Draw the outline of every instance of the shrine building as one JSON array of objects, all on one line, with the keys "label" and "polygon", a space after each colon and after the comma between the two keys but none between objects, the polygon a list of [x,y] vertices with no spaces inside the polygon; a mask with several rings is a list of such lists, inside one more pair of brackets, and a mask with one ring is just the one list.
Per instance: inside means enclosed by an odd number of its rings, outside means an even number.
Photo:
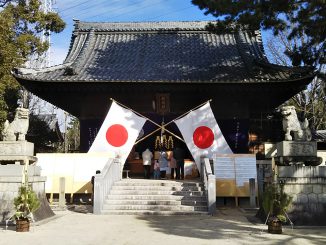
[{"label": "shrine building", "polygon": [[[76,20],[67,57],[62,64],[42,69],[17,69],[14,75],[21,85],[34,94],[77,117],[80,121],[81,133],[81,152],[87,152],[109,109],[112,98],[158,123],[167,122],[210,99],[213,112],[225,138],[234,153],[251,153],[261,141],[282,141],[280,121],[273,117],[274,109],[302,90],[313,80],[314,72],[304,67],[286,67],[269,63],[264,52],[260,32],[235,32],[231,34],[216,34],[208,32],[204,27],[209,23],[204,21],[182,22],[133,22],[119,23],[83,22]],[[139,144],[139,153],[148,146],[154,150],[156,134]],[[157,127],[147,122],[143,127],[144,135]],[[180,136],[175,125],[171,124],[171,130]]]}]

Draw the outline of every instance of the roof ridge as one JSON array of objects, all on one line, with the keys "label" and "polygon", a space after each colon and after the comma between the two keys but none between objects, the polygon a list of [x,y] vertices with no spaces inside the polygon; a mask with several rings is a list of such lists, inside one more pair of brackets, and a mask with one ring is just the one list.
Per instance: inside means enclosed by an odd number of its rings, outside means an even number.
[{"label": "roof ridge", "polygon": [[74,20],[75,22],[74,27],[75,25],[75,31],[85,31],[89,30],[93,28],[96,31],[117,31],[121,30],[126,31],[141,31],[170,30],[206,30],[206,25],[209,23],[215,21],[160,21],[130,22],[85,22],[78,20]]},{"label": "roof ridge", "polygon": [[71,66],[72,70],[73,68],[75,73],[76,71],[76,69],[80,67],[84,64],[89,53],[93,51],[90,47],[93,45],[94,45],[94,30],[93,27],[87,35],[87,37],[79,53],[75,59],[74,60],[72,65]]},{"label": "roof ridge", "polygon": [[48,67],[42,68],[17,68],[13,71],[15,74],[22,75],[35,75],[39,73],[49,72],[58,70],[59,69],[65,68],[71,65],[73,63],[71,62],[67,63],[65,63]]}]

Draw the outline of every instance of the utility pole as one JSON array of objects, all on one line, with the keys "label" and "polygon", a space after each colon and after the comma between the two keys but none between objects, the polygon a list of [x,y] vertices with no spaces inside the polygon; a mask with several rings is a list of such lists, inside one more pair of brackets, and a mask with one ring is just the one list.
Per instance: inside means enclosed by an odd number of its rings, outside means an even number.
[{"label": "utility pole", "polygon": [[[38,33],[38,35],[42,42],[46,42],[50,45],[49,46],[48,50],[44,52],[41,56],[36,55],[38,54],[33,54],[29,59],[29,60],[26,64],[28,68],[44,68],[50,66],[51,54],[51,33],[52,32],[43,30],[39,35]],[[41,11],[45,14],[49,13],[54,11],[53,10],[52,5],[55,4],[55,0],[39,0],[41,5],[40,7]],[[25,108],[29,108],[29,92],[24,88],[23,87],[22,96],[22,106]],[[36,96],[31,96],[32,98],[30,99],[34,100]]]},{"label": "utility pole", "polygon": [[64,153],[67,153],[68,151],[68,144],[67,140],[68,142],[67,133],[67,125],[68,113],[66,112],[64,112],[64,126],[65,130],[64,137]]},{"label": "utility pole", "polygon": [[[42,42],[46,42],[50,45],[48,49],[45,53],[40,56],[34,55],[30,58],[29,65],[27,65],[31,68],[42,68],[50,66],[51,45],[51,33],[52,32],[43,30],[39,35],[40,38]],[[50,12],[53,12],[52,6],[53,0],[40,0],[41,5],[40,7],[43,13],[46,14]]]}]

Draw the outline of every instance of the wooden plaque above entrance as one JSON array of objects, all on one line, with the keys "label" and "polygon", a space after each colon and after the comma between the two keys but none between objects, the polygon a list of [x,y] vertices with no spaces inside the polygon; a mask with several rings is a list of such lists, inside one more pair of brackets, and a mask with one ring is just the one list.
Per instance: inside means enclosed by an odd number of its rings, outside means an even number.
[{"label": "wooden plaque above entrance", "polygon": [[170,112],[170,94],[166,93],[158,93],[160,94],[156,94],[156,111],[157,113],[162,115],[166,114]]}]

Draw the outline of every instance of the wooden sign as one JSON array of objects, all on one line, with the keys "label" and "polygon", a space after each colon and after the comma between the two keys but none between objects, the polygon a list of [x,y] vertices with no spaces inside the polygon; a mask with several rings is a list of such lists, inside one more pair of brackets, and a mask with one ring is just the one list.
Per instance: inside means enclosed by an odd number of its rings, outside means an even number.
[{"label": "wooden sign", "polygon": [[252,178],[257,179],[256,163],[256,159],[255,155],[251,154],[217,154],[213,157],[214,167],[214,172],[216,179],[216,196],[231,197],[250,196],[249,183],[249,179]]},{"label": "wooden sign", "polygon": [[163,115],[170,112],[170,94],[166,93],[158,93],[160,94],[156,94],[156,112],[162,115]]}]

